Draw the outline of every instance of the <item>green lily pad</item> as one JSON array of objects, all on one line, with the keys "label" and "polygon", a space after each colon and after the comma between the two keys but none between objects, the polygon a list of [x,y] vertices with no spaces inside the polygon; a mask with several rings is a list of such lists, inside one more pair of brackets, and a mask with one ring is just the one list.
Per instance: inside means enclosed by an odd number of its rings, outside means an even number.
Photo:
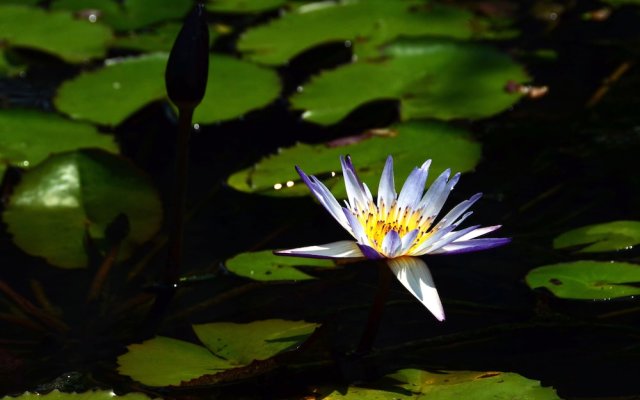
[{"label": "green lily pad", "polygon": [[228,13],[255,13],[273,10],[282,6],[286,3],[286,0],[209,0],[206,4],[206,9],[211,12]]},{"label": "green lily pad", "polygon": [[370,387],[361,387],[351,386],[345,391],[336,390],[326,394],[323,400],[425,400],[429,399],[448,400],[470,399],[479,400],[556,400],[560,399],[552,388],[541,387],[538,381],[528,379],[514,373],[496,372],[452,371],[430,372],[414,369],[404,369],[387,376],[379,382],[374,384]]},{"label": "green lily pad", "polygon": [[272,320],[256,321],[244,324],[218,322],[220,323],[197,324],[192,326],[196,335],[211,352],[238,366],[248,365],[255,360],[265,360],[285,351],[294,349],[307,339],[320,324],[303,321],[290,321],[278,319],[270,319]]},{"label": "green lily pad", "polygon": [[86,147],[94,147],[117,153],[118,148],[112,136],[99,133],[95,127],[89,124],[67,120],[55,114],[29,110],[12,109],[8,110],[0,110],[0,177],[7,164],[24,168],[31,167],[41,162],[51,154]]},{"label": "green lily pad", "polygon": [[539,267],[532,270],[526,275],[526,284],[533,289],[545,287],[557,297],[569,299],[594,300],[607,300],[613,298],[640,295],[640,288],[638,284],[640,280],[640,265],[619,262],[585,261],[578,261],[574,262],[563,263]]},{"label": "green lily pad", "polygon": [[12,47],[22,47],[42,51],[51,54],[71,63],[78,63],[87,61],[91,59],[104,57],[108,43],[112,38],[111,31],[105,26],[75,19],[69,12],[48,12],[40,8],[15,5],[0,5],[0,42],[5,42]]},{"label": "green lily pad", "polygon": [[228,323],[217,323],[192,325],[196,334],[206,347],[179,340],[159,336],[141,343],[128,346],[128,352],[118,358],[118,372],[146,385],[153,386],[162,386],[177,385],[207,375],[213,375],[226,370],[243,367],[252,363],[256,360],[265,360],[299,345],[320,325],[303,321],[290,321],[275,319],[242,324]]},{"label": "green lily pad", "polygon": [[0,5],[22,5],[26,6],[27,5],[32,6],[36,5],[42,1],[43,0],[0,0]]},{"label": "green lily pad", "polygon": [[322,268],[331,268],[335,266],[334,261],[319,259],[302,259],[298,258],[277,256],[273,254],[271,250],[243,253],[235,256],[225,262],[226,268],[230,271],[237,275],[260,281],[306,280],[315,279],[311,276],[297,269],[296,267],[303,266]]},{"label": "green lily pad", "polygon": [[564,233],[555,238],[553,244],[554,248],[559,249],[577,246],[585,246],[578,251],[581,252],[603,252],[629,249],[636,245],[640,244],[640,221],[613,221],[606,223],[591,225],[575,229]]},{"label": "green lily pad", "polygon": [[[81,119],[107,125],[117,125],[149,103],[166,98],[164,75],[167,58],[166,52],[108,61],[102,69],[84,73],[77,77],[64,83],[60,88],[54,101],[57,108],[75,119]],[[211,123],[238,117],[254,109],[260,108],[268,104],[278,96],[280,88],[279,79],[274,71],[246,62],[222,55],[212,55],[210,62],[210,74],[205,97],[195,113],[193,122]]]},{"label": "green lily pad", "polygon": [[113,399],[134,400],[142,400],[151,399],[143,393],[130,393],[122,395],[115,395],[114,391],[100,390],[91,391],[80,393],[63,393],[57,389],[45,394],[26,392],[19,396],[15,397],[6,396],[1,399],[4,400],[109,400]]},{"label": "green lily pad", "polygon": [[131,254],[135,247],[151,238],[160,227],[162,218],[162,208],[157,192],[142,172],[124,159],[101,150],[92,149],[63,153],[52,156],[24,174],[21,181],[15,188],[3,217],[16,245],[29,254],[46,258],[53,265],[64,268],[81,268],[88,265],[84,239],[87,232],[98,247],[105,251],[104,235],[105,229],[121,212],[129,218],[130,233],[120,245],[119,256],[124,258]]},{"label": "green lily pad", "polygon": [[530,79],[522,67],[505,55],[490,47],[477,44],[451,42],[437,40],[399,41],[384,50],[385,58],[359,61],[321,74],[315,77],[299,92],[290,97],[293,108],[304,110],[303,119],[320,124],[332,124],[340,121],[359,106],[368,102],[383,99],[397,99],[399,103],[402,120],[429,118],[448,120],[458,118],[479,118],[491,116],[507,109],[519,100],[522,95],[508,92],[505,88],[509,82],[524,82]]},{"label": "green lily pad", "polygon": [[114,0],[55,0],[50,7],[54,9],[72,11],[77,13],[87,10],[96,11],[97,20],[111,26],[115,29],[120,31],[127,30],[135,30],[153,24],[165,21],[174,20],[181,20],[189,11],[193,6],[193,0],[124,0],[120,1]]},{"label": "green lily pad", "polygon": [[421,1],[356,0],[340,2],[320,2],[307,4],[267,24],[251,29],[242,35],[238,43],[238,49],[253,61],[275,65],[284,64],[296,55],[305,50],[323,43],[348,41],[354,45],[355,53],[360,57],[375,54],[377,47],[399,37],[433,36],[466,39],[474,35],[474,29],[481,30],[485,24],[471,13],[459,8]]},{"label": "green lily pad", "polygon": [[204,375],[213,374],[233,367],[229,362],[213,355],[206,347],[167,337],[157,336],[142,343],[129,345],[128,352],[118,358],[118,372],[146,385],[153,386],[176,386]]},{"label": "green lily pad", "polygon": [[[156,27],[152,30],[146,30],[143,32],[129,32],[125,34],[117,36],[111,47],[133,50],[144,52],[169,52],[182,26],[182,23],[171,22]],[[219,33],[212,25],[209,30],[211,44],[215,41]]]},{"label": "green lily pad", "polygon": [[482,147],[465,131],[440,122],[413,121],[401,124],[389,130],[375,131],[344,139],[339,143],[335,142],[313,145],[299,143],[290,148],[282,149],[277,154],[264,158],[252,167],[236,172],[228,178],[228,184],[239,191],[277,196],[297,196],[308,195],[309,191],[295,171],[294,166],[299,165],[306,173],[318,176],[331,189],[338,199],[346,197],[338,156],[350,154],[361,179],[365,181],[371,190],[376,190],[384,164],[388,155],[393,155],[396,180],[402,182],[414,167],[420,165],[428,158],[433,158],[429,182],[446,168],[463,172],[473,170],[479,161]]}]

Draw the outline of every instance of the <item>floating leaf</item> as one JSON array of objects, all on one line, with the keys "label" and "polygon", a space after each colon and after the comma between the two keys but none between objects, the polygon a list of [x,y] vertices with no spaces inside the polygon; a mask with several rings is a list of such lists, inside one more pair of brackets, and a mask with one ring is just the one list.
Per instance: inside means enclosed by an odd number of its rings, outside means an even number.
[{"label": "floating leaf", "polygon": [[192,326],[198,337],[208,349],[216,355],[238,366],[248,365],[255,360],[266,360],[284,351],[294,349],[307,339],[307,337],[320,325],[303,321],[290,321],[278,319],[270,319],[272,320],[256,321],[244,324],[222,322],[218,323],[198,324]]},{"label": "floating leaf", "polygon": [[54,155],[24,174],[21,181],[15,188],[3,217],[16,244],[29,254],[46,258],[51,264],[65,268],[81,268],[87,265],[86,251],[83,241],[87,233],[99,247],[107,226],[122,212],[127,216],[130,224],[130,233],[121,244],[119,254],[123,258],[131,254],[135,247],[149,239],[160,228],[162,217],[162,208],[156,191],[146,177],[130,163],[121,158],[100,150],[83,150]]},{"label": "floating leaf", "polygon": [[445,119],[487,117],[505,110],[519,100],[520,95],[504,90],[508,82],[521,82],[530,80],[524,69],[505,55],[490,47],[474,44],[432,40],[398,42],[387,47],[382,59],[362,60],[321,74],[315,77],[291,98],[292,107],[304,110],[303,119],[320,124],[332,124],[341,120],[362,104],[381,99],[397,99],[400,103],[401,116],[402,120],[429,118]]},{"label": "floating leaf", "polygon": [[1,400],[109,400],[113,399],[116,400],[120,399],[125,400],[145,400],[150,398],[144,394],[140,393],[130,393],[122,395],[117,395],[112,391],[100,390],[90,391],[82,393],[64,393],[56,389],[46,394],[32,393],[28,392],[16,397],[5,396]]},{"label": "floating leaf", "polygon": [[480,400],[556,400],[560,399],[552,388],[543,388],[538,381],[527,379],[516,373],[494,372],[456,371],[430,372],[414,369],[404,369],[388,376],[380,382],[369,387],[360,387],[352,386],[345,390],[335,390],[325,395],[324,400],[424,400],[430,399],[449,400],[469,399]]},{"label": "floating leaf", "polygon": [[621,250],[640,244],[640,221],[613,221],[613,222],[591,225],[575,229],[564,233],[555,238],[553,244],[554,248],[558,249],[577,246],[587,246],[580,249],[579,252],[601,252]]},{"label": "floating leaf", "polygon": [[202,346],[179,340],[161,336],[157,336],[142,343],[129,345],[128,352],[118,358],[118,372],[146,385],[153,386],[175,386],[207,374],[211,374],[233,367],[229,362],[213,355],[208,349]]},{"label": "floating leaf", "polygon": [[[166,98],[164,82],[164,71],[167,59],[167,53],[158,53],[142,56],[108,61],[102,69],[85,73],[65,83],[61,86],[55,99],[56,108],[76,119],[82,119],[106,125],[117,125],[149,103]],[[238,117],[251,110],[265,106],[277,97],[280,89],[279,80],[275,72],[246,62],[222,55],[213,55],[210,61],[210,75],[204,100],[197,109],[194,118],[195,122],[204,123],[211,123]]]},{"label": "floating leaf", "polygon": [[[156,27],[152,30],[147,30],[143,32],[130,32],[124,35],[121,35],[116,38],[111,47],[135,50],[145,52],[169,52],[180,30],[182,24],[178,23],[168,23]],[[213,43],[219,34],[217,30],[211,27],[209,31],[211,43]]]},{"label": "floating leaf", "polygon": [[286,3],[286,0],[209,0],[206,4],[206,9],[211,12],[230,13],[255,13],[272,10],[282,6]]},{"label": "floating leaf", "polygon": [[430,181],[446,168],[463,172],[473,170],[480,159],[481,147],[467,132],[443,123],[415,121],[401,124],[389,130],[368,132],[342,141],[316,145],[298,144],[293,147],[280,150],[278,154],[266,157],[252,167],[235,173],[228,178],[229,186],[241,191],[266,195],[287,196],[298,196],[310,194],[308,190],[294,170],[294,166],[299,165],[306,173],[315,175],[322,179],[338,198],[346,195],[341,179],[339,155],[351,154],[360,177],[367,182],[372,190],[376,189],[386,159],[389,154],[394,156],[394,167],[396,179],[404,179],[414,167],[422,164],[426,158],[433,158],[430,176]]},{"label": "floating leaf", "polygon": [[199,338],[207,347],[169,338],[159,336],[141,343],[128,346],[128,352],[118,358],[119,373],[129,376],[133,379],[150,386],[162,386],[177,385],[207,375],[212,375],[230,369],[246,366],[257,360],[265,360],[301,344],[320,325],[303,321],[290,321],[275,319],[242,324],[230,323],[217,323],[193,325],[194,330]]},{"label": "floating leaf", "polygon": [[320,2],[307,4],[267,24],[248,30],[239,40],[238,49],[251,59],[258,62],[268,64],[283,64],[304,50],[323,43],[348,41],[355,45],[355,51],[360,57],[374,53],[377,47],[400,36],[411,37],[427,35],[463,39],[470,38],[476,29],[483,29],[483,22],[468,11],[457,8],[424,1],[355,0],[340,2]]},{"label": "floating leaf", "polygon": [[105,23],[117,30],[135,30],[156,23],[171,20],[178,20],[183,18],[193,5],[193,0],[124,0],[120,1],[116,0],[56,0],[51,5],[51,9],[67,10],[80,13],[86,10],[97,11],[97,20]]},{"label": "floating leaf", "polygon": [[526,284],[533,289],[544,287],[551,291],[556,297],[571,299],[596,300],[605,300],[613,298],[640,295],[640,288],[638,284],[640,280],[640,265],[620,262],[578,261],[544,266],[533,269],[526,275]]},{"label": "floating leaf", "polygon": [[329,260],[315,259],[303,259],[292,257],[284,257],[274,255],[271,250],[243,253],[239,254],[228,260],[225,263],[227,269],[237,275],[260,281],[304,280],[314,279],[313,277],[297,269],[299,266],[323,268],[330,268],[335,266],[334,262]]},{"label": "floating leaf", "polygon": [[94,58],[99,58],[105,56],[107,45],[112,37],[111,32],[107,27],[85,21],[76,20],[69,12],[48,12],[39,8],[14,5],[1,5],[0,10],[0,42],[5,42],[12,47],[24,47],[49,53],[71,63],[79,63]]},{"label": "floating leaf", "polygon": [[91,125],[67,120],[55,114],[29,110],[12,109],[10,110],[0,110],[0,161],[0,175],[2,175],[6,164],[25,168],[39,163],[51,154],[86,147],[97,147],[113,152],[119,152],[112,136],[99,133],[96,128]]}]

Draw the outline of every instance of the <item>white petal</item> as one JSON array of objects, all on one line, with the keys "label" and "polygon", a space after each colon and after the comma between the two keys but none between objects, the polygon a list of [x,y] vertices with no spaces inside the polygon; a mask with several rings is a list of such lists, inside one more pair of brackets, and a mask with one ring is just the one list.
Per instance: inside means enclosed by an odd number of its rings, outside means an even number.
[{"label": "white petal", "polygon": [[385,236],[382,242],[381,249],[385,256],[391,258],[396,256],[399,252],[402,246],[402,242],[400,237],[398,233],[394,230],[390,230]]},{"label": "white petal", "polygon": [[[440,181],[431,186],[420,203],[420,206],[424,206],[423,214],[425,218],[430,218],[434,219],[440,212],[450,193],[454,188],[460,177],[459,173],[455,174],[449,181],[447,181],[450,171],[446,169],[436,181],[437,181],[444,177],[444,182]],[[431,194],[430,192],[433,187],[433,191]]]},{"label": "white petal", "polygon": [[370,243],[363,227],[359,220],[358,220],[348,208],[342,208],[343,212],[346,217],[351,228],[353,233],[352,233],[354,237],[359,243],[364,244],[370,246]]},{"label": "white petal", "polygon": [[450,225],[450,226],[443,228],[432,234],[423,242],[418,245],[410,254],[416,256],[423,255],[429,253],[429,250],[432,245],[448,234],[456,228],[456,225]]},{"label": "white petal", "polygon": [[398,199],[398,208],[403,209],[406,207],[411,207],[412,209],[416,209],[423,194],[428,174],[428,170],[432,160],[428,160],[419,168],[415,168],[406,180],[400,192]]},{"label": "white petal", "polygon": [[405,254],[413,244],[419,232],[418,228],[415,229],[409,232],[402,237],[402,246],[400,252],[401,254]]},{"label": "white petal", "polygon": [[354,167],[353,166],[349,157],[341,157],[340,158],[345,182],[345,186],[349,200],[352,209],[356,208],[362,211],[367,204],[366,199],[366,195],[361,183],[358,178]]},{"label": "white petal", "polygon": [[356,242],[350,241],[339,241],[326,244],[284,250],[274,251],[274,254],[287,256],[291,256],[315,258],[363,258],[364,256]]},{"label": "white petal", "polygon": [[500,225],[494,225],[496,226],[492,226],[480,228],[474,230],[463,236],[457,239],[460,241],[464,241],[472,239],[486,234],[494,231],[500,228],[502,226]]},{"label": "white petal", "polygon": [[398,257],[400,258],[388,259],[387,263],[397,278],[417,299],[421,301],[434,316],[441,322],[445,319],[444,311],[431,274],[429,269],[425,263],[420,258],[414,257]]},{"label": "white petal", "polygon": [[464,213],[476,202],[482,197],[482,193],[477,193],[469,199],[463,201],[457,205],[447,213],[437,225],[436,228],[442,228],[450,225],[456,223],[459,217]]},{"label": "white petal", "polygon": [[388,156],[382,174],[379,185],[378,191],[377,204],[378,208],[381,208],[382,201],[388,209],[396,198],[397,196],[395,190],[393,170],[393,160],[391,156]]}]

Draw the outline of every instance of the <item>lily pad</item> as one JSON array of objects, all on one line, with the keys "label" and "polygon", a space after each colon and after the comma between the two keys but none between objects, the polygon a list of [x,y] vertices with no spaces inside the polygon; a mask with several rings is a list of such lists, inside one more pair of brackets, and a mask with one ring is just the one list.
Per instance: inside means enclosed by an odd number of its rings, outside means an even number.
[{"label": "lily pad", "polygon": [[559,249],[577,246],[583,246],[578,252],[603,252],[629,249],[636,245],[640,244],[640,221],[614,221],[606,223],[591,225],[575,229],[564,233],[555,238],[553,244],[554,248]]},{"label": "lily pad", "polygon": [[98,248],[108,245],[103,241],[105,229],[121,212],[127,216],[130,224],[130,233],[120,245],[119,255],[124,258],[131,254],[135,247],[151,238],[160,227],[162,218],[162,207],[157,193],[147,178],[129,162],[115,155],[97,149],[68,152],[52,156],[24,174],[21,181],[15,188],[3,217],[16,245],[29,254],[46,258],[53,265],[64,268],[83,268],[88,263],[84,241],[87,233]]},{"label": "lily pad", "polygon": [[[117,125],[149,103],[166,98],[164,79],[164,71],[167,59],[166,52],[141,56],[107,61],[104,67],[98,70],[84,73],[61,86],[54,101],[57,108],[75,119],[81,119],[107,125]],[[280,89],[279,79],[274,71],[246,62],[222,55],[212,55],[210,62],[210,75],[204,100],[197,109],[194,118],[194,122],[211,123],[238,117],[254,109],[260,108],[268,104],[278,96]]]},{"label": "lily pad", "polygon": [[101,148],[116,153],[118,152],[118,148],[112,136],[99,133],[95,127],[89,124],[71,121],[52,113],[46,113],[30,110],[13,109],[9,110],[0,110],[0,161],[0,177],[7,164],[24,168],[31,167],[39,163],[51,154],[66,151],[87,147]]},{"label": "lily pad", "polygon": [[275,319],[242,324],[228,323],[217,323],[192,325],[199,339],[208,347],[202,346],[183,341],[159,336],[141,343],[128,346],[128,352],[118,358],[118,372],[148,386],[162,386],[177,385],[207,375],[212,375],[226,370],[243,367],[252,363],[256,360],[265,360],[287,350],[294,348],[304,342],[318,325],[303,321],[290,321]]},{"label": "lily pad", "polygon": [[304,5],[267,24],[251,29],[242,35],[238,43],[238,49],[253,61],[274,65],[284,64],[296,55],[305,50],[324,43],[349,41],[354,47],[355,53],[361,57],[374,54],[377,47],[399,37],[432,36],[465,39],[474,36],[474,29],[482,30],[485,23],[470,12],[459,8],[422,1],[355,0],[338,2],[317,2]]},{"label": "lily pad", "polygon": [[172,20],[179,20],[183,18],[193,6],[193,0],[124,0],[120,1],[116,0],[55,0],[51,5],[52,9],[66,10],[78,13],[88,10],[95,11],[97,20],[111,26],[115,29],[120,31],[137,29],[160,22]]},{"label": "lily pad", "polygon": [[556,400],[560,399],[552,388],[541,387],[538,381],[528,379],[514,373],[497,372],[449,371],[430,372],[414,369],[404,369],[387,376],[380,382],[369,387],[361,387],[351,386],[345,391],[332,391],[322,398],[326,400],[424,400],[430,399],[447,400],[471,399],[478,400]]},{"label": "lily pad", "polygon": [[[123,35],[117,36],[111,47],[135,50],[143,52],[169,52],[183,24],[175,22],[171,22],[155,27],[151,30],[146,30],[143,32],[129,32]],[[215,27],[211,26],[209,30],[211,43],[213,43],[219,34]]]},{"label": "lily pad", "polygon": [[255,13],[273,10],[278,8],[286,4],[286,0],[209,0],[206,4],[206,10],[213,12],[238,14],[243,13]]},{"label": "lily pad", "polygon": [[346,197],[339,162],[339,155],[350,154],[361,178],[366,182],[372,190],[377,190],[381,173],[388,154],[394,157],[394,167],[396,179],[403,180],[415,166],[421,165],[426,158],[433,158],[429,182],[445,169],[464,172],[473,170],[479,161],[482,147],[465,131],[440,122],[413,121],[398,125],[390,129],[373,131],[349,138],[323,144],[312,145],[300,143],[290,148],[282,149],[276,154],[264,158],[252,167],[236,172],[228,178],[229,185],[239,191],[276,196],[297,196],[308,195],[309,191],[295,171],[294,166],[299,165],[306,173],[318,176],[333,192],[339,198]]},{"label": "lily pad", "polygon": [[336,265],[330,260],[316,259],[303,259],[277,256],[273,254],[271,250],[243,253],[239,254],[228,260],[225,263],[227,269],[237,275],[260,281],[306,280],[315,279],[311,276],[295,268],[300,266],[320,268],[331,268]]},{"label": "lily pad", "polygon": [[0,42],[5,42],[12,47],[22,47],[45,52],[51,54],[71,63],[80,63],[95,58],[105,57],[108,42],[113,38],[110,29],[101,25],[75,19],[71,13],[65,12],[48,12],[40,8],[17,5],[0,5]]},{"label": "lily pad", "polygon": [[81,393],[65,393],[57,390],[57,389],[45,394],[27,392],[19,396],[15,397],[6,396],[1,399],[4,400],[109,400],[113,399],[116,400],[120,399],[125,400],[142,400],[151,399],[143,393],[130,393],[122,395],[116,395],[113,391],[101,390],[90,391]]},{"label": "lily pad", "polygon": [[461,118],[479,118],[491,116],[507,109],[519,100],[522,95],[508,92],[505,88],[509,82],[524,82],[530,79],[522,67],[505,55],[490,47],[472,43],[461,43],[438,40],[400,41],[385,48],[383,58],[359,61],[321,74],[315,77],[291,98],[292,107],[303,110],[303,119],[324,125],[337,123],[362,104],[381,99],[397,99],[400,104],[401,119],[406,120],[411,119],[434,118],[446,120]]},{"label": "lily pad", "polygon": [[526,284],[533,289],[544,287],[550,291],[557,297],[569,299],[594,300],[606,300],[614,298],[640,295],[640,265],[620,262],[584,261],[563,263],[539,267],[532,270],[526,275]]},{"label": "lily pad", "polygon": [[201,376],[218,372],[233,367],[229,362],[213,355],[206,347],[167,337],[157,336],[142,343],[129,345],[128,352],[118,358],[118,372],[146,385],[153,386],[176,386]]},{"label": "lily pad", "polygon": [[244,324],[220,322],[216,323],[200,324],[193,325],[193,329],[198,337],[209,350],[216,355],[223,358],[229,362],[238,366],[248,365],[255,360],[265,360],[285,351],[294,349],[307,339],[320,324],[303,321],[290,321],[278,319],[270,319],[272,320],[256,321]]}]

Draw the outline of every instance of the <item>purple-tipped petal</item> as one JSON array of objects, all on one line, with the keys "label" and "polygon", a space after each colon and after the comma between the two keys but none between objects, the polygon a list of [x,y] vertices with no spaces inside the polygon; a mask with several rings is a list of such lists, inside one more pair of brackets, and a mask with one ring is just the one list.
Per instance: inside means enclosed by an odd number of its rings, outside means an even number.
[{"label": "purple-tipped petal", "polygon": [[419,203],[418,208],[424,208],[423,214],[428,217],[432,214],[434,209],[437,207],[436,203],[439,202],[439,199],[444,196],[444,192],[447,186],[448,180],[451,172],[450,169],[447,169],[438,176],[427,190]]},{"label": "purple-tipped petal", "polygon": [[409,232],[402,237],[402,246],[400,250],[400,254],[406,254],[406,253],[413,244],[420,230],[417,228]]},{"label": "purple-tipped petal", "polygon": [[338,223],[350,233],[351,229],[342,211],[342,208],[333,195],[325,185],[313,176],[310,177],[306,175],[302,169],[296,166],[296,170],[304,182],[308,187],[312,193],[326,210],[334,217]]},{"label": "purple-tipped petal", "polygon": [[391,156],[388,156],[383,170],[378,189],[377,205],[379,209],[383,202],[388,209],[396,198],[397,196],[395,190],[393,170],[393,160]]},{"label": "purple-tipped petal", "polygon": [[457,205],[447,213],[437,225],[436,228],[442,228],[456,223],[460,216],[464,214],[471,206],[481,198],[482,193],[477,193],[469,199],[463,201]]},{"label": "purple-tipped petal", "polygon": [[361,182],[358,177],[354,167],[349,156],[345,157],[340,156],[340,159],[342,167],[344,180],[345,180],[345,186],[350,204],[352,209],[362,210],[367,206],[366,196]]},{"label": "purple-tipped petal", "polygon": [[339,241],[325,244],[291,249],[274,251],[275,255],[302,257],[311,258],[326,258],[330,259],[343,258],[364,258],[365,256],[356,242],[350,241]]},{"label": "purple-tipped petal", "polygon": [[496,225],[494,226],[490,226],[476,229],[463,236],[458,239],[459,241],[463,241],[470,240],[483,235],[487,234],[496,230],[500,228],[502,226],[500,225]]},{"label": "purple-tipped petal", "polygon": [[362,244],[369,245],[370,243],[363,227],[359,220],[356,218],[350,210],[346,208],[342,208],[344,214],[351,228],[354,237],[358,242]]},{"label": "purple-tipped petal", "polygon": [[512,240],[509,238],[482,238],[480,239],[475,239],[464,241],[457,241],[449,244],[433,252],[433,254],[458,254],[479,251],[489,249],[507,244]]},{"label": "purple-tipped petal", "polygon": [[387,264],[400,282],[441,322],[445,319],[444,311],[430,271],[426,264],[420,259],[416,257],[401,257],[387,260]]},{"label": "purple-tipped petal", "polygon": [[[429,253],[433,253],[437,250],[457,240],[476,229],[480,226],[478,225],[463,229],[459,231],[454,231],[450,232],[442,237],[441,239],[434,243],[432,245],[428,250]],[[455,227],[459,226],[456,223]]]},{"label": "purple-tipped petal", "polygon": [[373,248],[367,245],[365,245],[358,243],[358,245],[361,251],[365,258],[372,260],[377,260],[386,258]]},{"label": "purple-tipped petal", "polygon": [[411,255],[416,256],[423,255],[428,253],[431,246],[438,241],[443,237],[448,234],[456,228],[456,225],[452,225],[441,229],[434,233],[425,240],[411,252]]},{"label": "purple-tipped petal", "polygon": [[385,236],[382,242],[381,248],[383,253],[386,257],[391,258],[395,257],[399,252],[402,246],[402,241],[397,231],[391,229]]},{"label": "purple-tipped petal", "polygon": [[423,194],[428,174],[428,170],[432,160],[428,160],[419,168],[415,168],[406,180],[402,188],[398,197],[398,208],[403,209],[410,206],[413,209],[417,208],[419,202]]}]

